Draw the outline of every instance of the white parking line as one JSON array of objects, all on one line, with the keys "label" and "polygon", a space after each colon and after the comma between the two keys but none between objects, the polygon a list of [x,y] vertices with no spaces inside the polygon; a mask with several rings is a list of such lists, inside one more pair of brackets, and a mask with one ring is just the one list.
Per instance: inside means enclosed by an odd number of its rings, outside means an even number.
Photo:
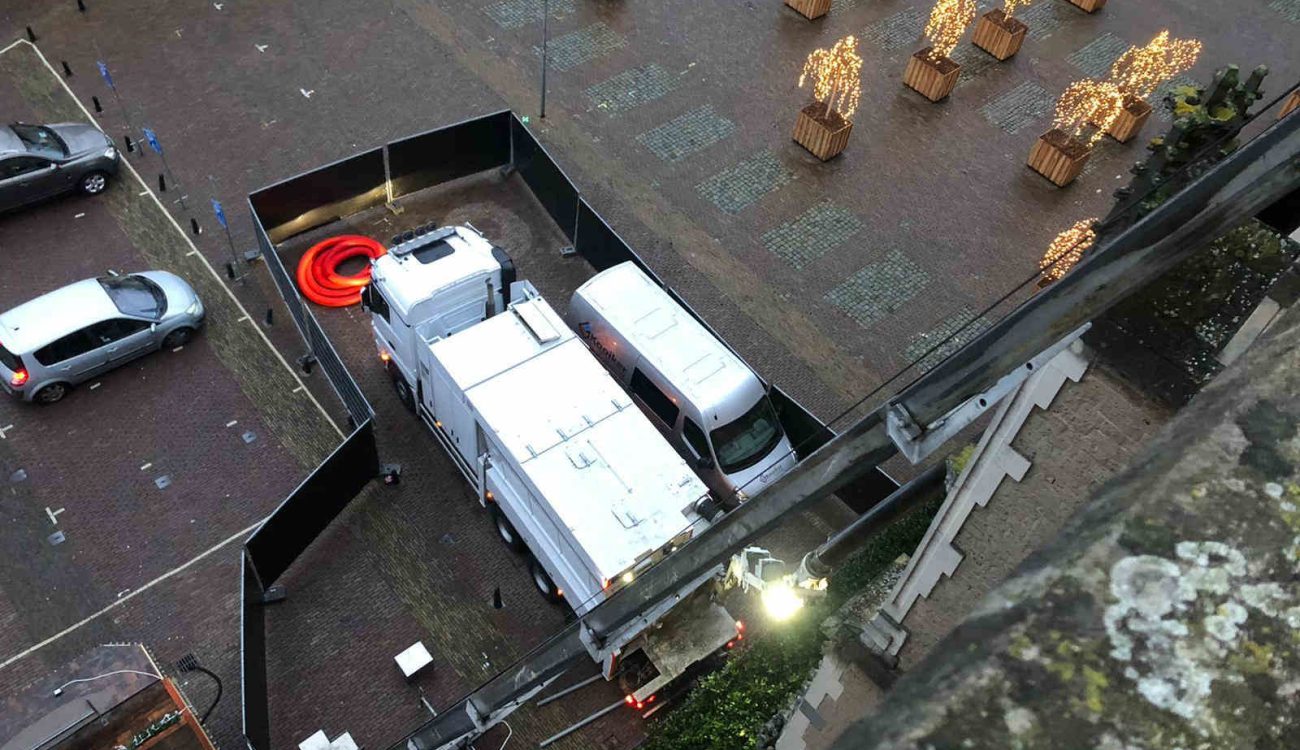
[{"label": "white parking line", "polygon": [[186,562],[122,596],[107,606],[38,643],[0,662],[1,670],[84,626],[151,588],[184,571],[223,547],[249,534],[257,528],[266,519],[262,519],[213,546]]},{"label": "white parking line", "polygon": [[0,428],[0,439],[7,439],[6,433],[14,427],[10,424]]},{"label": "white parking line", "polygon": [[[188,235],[158,198],[130,161],[124,158],[121,162],[155,203],[179,234],[197,255],[204,266],[240,311],[247,315],[247,311],[210,262],[200,253]],[[0,55],[24,43],[35,52],[53,76],[76,103],[90,123],[101,129],[96,119],[75,94],[38,47],[25,39],[20,39],[0,50]],[[279,351],[272,344],[265,332],[256,324],[249,325],[262,339],[268,348],[295,380],[302,384],[302,380]],[[347,437],[344,432],[309,390],[308,396],[323,416],[328,424],[332,426],[341,439]]]},{"label": "white parking line", "polygon": [[145,471],[149,469],[149,468],[153,466],[152,462],[148,462],[141,466],[140,469],[141,471]]},{"label": "white parking line", "polygon": [[238,420],[232,420],[225,425],[228,428],[234,426],[238,423]]}]

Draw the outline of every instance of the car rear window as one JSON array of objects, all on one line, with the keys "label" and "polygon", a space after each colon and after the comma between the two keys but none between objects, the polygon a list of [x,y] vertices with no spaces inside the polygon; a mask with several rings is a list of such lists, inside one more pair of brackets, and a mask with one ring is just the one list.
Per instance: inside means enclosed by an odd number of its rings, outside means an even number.
[{"label": "car rear window", "polygon": [[164,291],[151,281],[141,276],[128,275],[103,277],[96,279],[108,294],[119,311],[126,315],[160,319],[166,310],[166,299]]},{"label": "car rear window", "polygon": [[7,348],[0,344],[0,363],[10,370],[16,372],[23,369],[22,364],[19,357],[10,352]]}]

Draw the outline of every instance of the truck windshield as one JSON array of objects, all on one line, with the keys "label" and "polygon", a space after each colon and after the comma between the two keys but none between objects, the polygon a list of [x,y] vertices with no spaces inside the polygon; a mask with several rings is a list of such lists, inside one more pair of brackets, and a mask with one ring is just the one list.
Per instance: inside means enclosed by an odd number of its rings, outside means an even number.
[{"label": "truck windshield", "polygon": [[710,436],[720,468],[725,474],[731,474],[745,469],[757,463],[777,445],[783,434],[774,410],[768,398],[764,395],[743,416],[728,424],[713,430]]},{"label": "truck windshield", "polygon": [[162,289],[144,277],[134,275],[101,277],[97,280],[107,293],[118,310],[124,314],[159,320],[166,311],[166,296]]}]

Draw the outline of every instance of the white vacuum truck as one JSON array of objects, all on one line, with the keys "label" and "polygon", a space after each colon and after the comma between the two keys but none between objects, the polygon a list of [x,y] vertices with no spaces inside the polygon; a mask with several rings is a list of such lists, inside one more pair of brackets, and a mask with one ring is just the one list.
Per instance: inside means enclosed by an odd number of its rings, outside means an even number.
[{"label": "white vacuum truck", "polygon": [[[530,283],[515,281],[510,259],[469,226],[424,231],[397,244],[373,261],[372,281],[364,293],[381,359],[388,367],[401,398],[430,428],[491,514],[499,536],[512,549],[529,554],[531,577],[543,596],[567,603],[580,617],[707,526],[718,510],[704,484]],[[618,673],[630,703],[638,708],[654,699],[655,693],[699,661],[727,647],[744,628],[712,596],[719,569],[686,584],[673,600],[591,651],[608,680]]]}]

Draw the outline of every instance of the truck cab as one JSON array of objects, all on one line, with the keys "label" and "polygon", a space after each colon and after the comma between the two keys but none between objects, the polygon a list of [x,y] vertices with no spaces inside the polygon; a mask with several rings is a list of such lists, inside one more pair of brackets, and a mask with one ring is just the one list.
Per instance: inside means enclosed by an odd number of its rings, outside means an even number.
[{"label": "truck cab", "polygon": [[493,245],[470,225],[435,228],[424,227],[400,236],[384,255],[372,261],[371,282],[363,291],[362,304],[371,314],[371,325],[380,357],[392,378],[400,399],[409,408],[414,410],[417,352],[430,341],[447,337],[505,310],[511,300],[510,286],[515,280],[515,270],[508,253]]}]

